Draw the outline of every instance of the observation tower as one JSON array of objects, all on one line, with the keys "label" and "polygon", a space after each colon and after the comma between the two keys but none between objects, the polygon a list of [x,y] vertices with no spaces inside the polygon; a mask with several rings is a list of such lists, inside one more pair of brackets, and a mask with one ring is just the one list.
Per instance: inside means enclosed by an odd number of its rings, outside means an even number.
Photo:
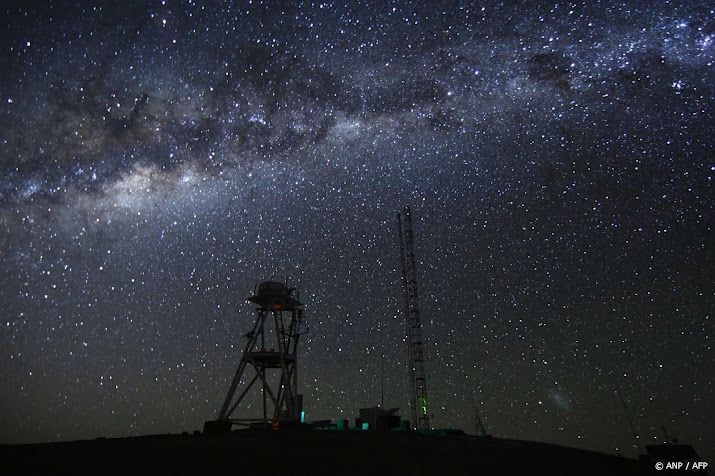
[{"label": "observation tower", "polygon": [[[303,305],[294,295],[296,288],[291,288],[280,282],[264,281],[259,284],[248,301],[255,305],[255,320],[250,331],[244,335],[247,340],[242,356],[216,421],[207,421],[204,426],[204,433],[213,433],[230,431],[233,425],[272,427],[276,430],[281,423],[302,421],[302,395],[298,394],[297,383],[297,355],[303,315]],[[255,405],[249,405],[245,400],[252,392],[260,392],[260,404],[256,415]]]}]

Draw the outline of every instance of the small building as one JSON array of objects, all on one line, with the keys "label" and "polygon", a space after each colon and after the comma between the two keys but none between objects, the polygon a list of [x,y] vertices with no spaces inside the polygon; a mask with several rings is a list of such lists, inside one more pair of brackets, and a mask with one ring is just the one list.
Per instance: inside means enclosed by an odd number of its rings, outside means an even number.
[{"label": "small building", "polygon": [[400,416],[396,414],[400,408],[394,408],[386,410],[378,406],[374,407],[359,409],[359,417],[356,421],[356,429],[375,431],[390,431],[395,428],[400,428]]}]

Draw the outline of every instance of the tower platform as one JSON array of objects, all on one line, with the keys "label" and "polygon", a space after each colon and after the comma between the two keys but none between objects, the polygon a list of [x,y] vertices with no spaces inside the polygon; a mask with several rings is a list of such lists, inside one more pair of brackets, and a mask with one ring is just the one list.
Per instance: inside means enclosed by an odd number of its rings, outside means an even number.
[{"label": "tower platform", "polygon": [[287,353],[282,353],[274,351],[253,351],[248,353],[248,359],[252,361],[256,365],[267,368],[281,368],[283,362],[286,364],[290,364],[295,363],[296,357]]}]

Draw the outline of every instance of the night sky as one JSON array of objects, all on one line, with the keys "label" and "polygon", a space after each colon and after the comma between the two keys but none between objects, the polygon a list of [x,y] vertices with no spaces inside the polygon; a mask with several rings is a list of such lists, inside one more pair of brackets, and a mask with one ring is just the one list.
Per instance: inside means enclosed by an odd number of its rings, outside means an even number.
[{"label": "night sky", "polygon": [[634,456],[633,439],[614,389],[620,388],[644,444],[663,441],[662,427],[706,456],[714,457],[713,238],[715,155],[715,13],[711,2],[439,2],[204,2],[4,2],[0,13],[0,443],[14,443],[191,431],[217,416],[254,315],[245,301],[258,281],[276,278],[300,287],[310,333],[303,337],[299,378],[307,419],[356,417],[358,408],[380,403],[380,356],[385,364],[385,404],[409,416],[396,213],[407,203],[413,210],[433,425],[474,431],[474,405],[492,435],[548,442]]}]

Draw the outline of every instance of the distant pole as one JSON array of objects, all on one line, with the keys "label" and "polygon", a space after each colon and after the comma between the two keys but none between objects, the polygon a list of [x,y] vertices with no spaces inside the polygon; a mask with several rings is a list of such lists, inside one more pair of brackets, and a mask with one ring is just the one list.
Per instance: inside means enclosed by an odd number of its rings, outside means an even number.
[{"label": "distant pole", "polygon": [[671,440],[666,428],[664,424],[661,424],[661,428],[663,432],[665,441],[667,443],[671,443]]},{"label": "distant pole", "polygon": [[474,402],[474,413],[475,421],[474,419],[475,429],[475,433],[483,437],[487,437],[486,429],[480,416],[478,412],[478,408],[476,400]]},{"label": "distant pole", "polygon": [[623,408],[625,416],[629,424],[632,434],[634,438],[635,446],[637,449],[639,446],[639,437],[637,433],[632,419],[625,402],[618,388],[616,387],[615,392],[618,396]]},{"label": "distant pole", "polygon": [[384,409],[384,354],[382,354],[381,357],[381,396],[380,407]]}]

